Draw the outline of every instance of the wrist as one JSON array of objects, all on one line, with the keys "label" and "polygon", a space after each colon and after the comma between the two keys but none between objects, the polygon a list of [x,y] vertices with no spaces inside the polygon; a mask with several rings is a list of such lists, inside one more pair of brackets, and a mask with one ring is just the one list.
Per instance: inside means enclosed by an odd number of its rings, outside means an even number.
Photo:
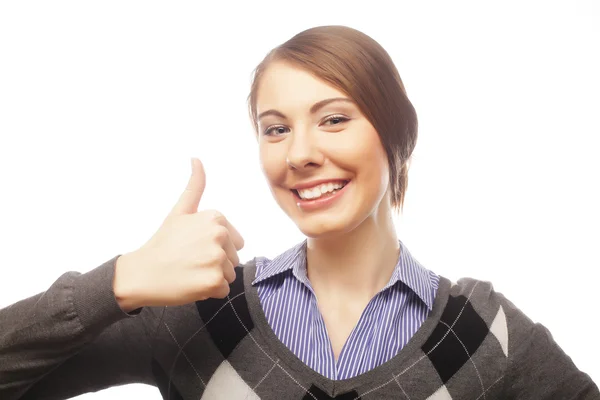
[{"label": "wrist", "polygon": [[131,272],[138,262],[136,254],[132,252],[121,255],[117,260],[116,259],[113,283],[113,290],[115,298],[119,306],[124,312],[129,313],[139,308],[145,306],[137,294],[136,293],[131,277]]}]

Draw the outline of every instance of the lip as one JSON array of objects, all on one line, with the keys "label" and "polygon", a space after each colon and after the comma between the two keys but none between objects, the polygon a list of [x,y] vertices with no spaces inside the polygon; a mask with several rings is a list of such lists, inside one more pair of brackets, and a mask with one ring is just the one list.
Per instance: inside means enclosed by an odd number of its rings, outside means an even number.
[{"label": "lip", "polygon": [[[352,184],[352,180],[348,180],[345,186],[334,194],[323,198],[312,199],[308,200],[301,199],[297,194],[292,191],[292,196],[294,196],[297,206],[304,211],[312,211],[324,208],[330,206],[334,203],[339,200],[342,195],[346,192],[348,187]],[[331,180],[322,182],[331,182]]]}]

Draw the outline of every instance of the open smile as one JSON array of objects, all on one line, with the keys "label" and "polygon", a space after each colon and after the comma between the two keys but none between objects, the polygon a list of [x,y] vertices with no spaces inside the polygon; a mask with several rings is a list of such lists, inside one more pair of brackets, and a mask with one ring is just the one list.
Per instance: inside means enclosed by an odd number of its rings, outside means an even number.
[{"label": "open smile", "polygon": [[351,180],[332,180],[308,187],[290,189],[294,196],[298,207],[305,211],[311,211],[326,207],[334,203],[346,192]]},{"label": "open smile", "polygon": [[334,195],[336,193],[344,188],[349,181],[350,180],[337,180],[322,183],[311,187],[305,188],[291,189],[295,196],[299,199],[307,201],[314,200]]}]

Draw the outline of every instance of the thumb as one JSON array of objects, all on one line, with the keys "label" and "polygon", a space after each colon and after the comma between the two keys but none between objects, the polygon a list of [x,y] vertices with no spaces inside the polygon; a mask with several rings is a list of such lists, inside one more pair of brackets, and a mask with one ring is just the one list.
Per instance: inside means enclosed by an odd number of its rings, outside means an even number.
[{"label": "thumb", "polygon": [[192,173],[187,184],[186,188],[173,208],[170,215],[176,215],[197,213],[199,203],[204,191],[206,183],[205,171],[201,162],[198,158],[191,158],[192,169]]}]

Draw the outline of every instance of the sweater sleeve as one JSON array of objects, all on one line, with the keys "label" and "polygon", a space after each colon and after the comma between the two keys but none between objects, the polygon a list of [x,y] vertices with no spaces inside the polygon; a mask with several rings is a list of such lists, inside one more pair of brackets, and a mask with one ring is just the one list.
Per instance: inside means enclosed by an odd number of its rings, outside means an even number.
[{"label": "sweater sleeve", "polygon": [[501,398],[539,400],[546,399],[581,400],[600,400],[600,393],[598,388],[587,374],[579,370],[554,340],[549,330],[539,323],[535,323],[526,316],[513,304],[497,292],[506,314],[508,327],[508,368],[504,380],[504,394]]},{"label": "sweater sleeve", "polygon": [[64,399],[118,385],[133,383],[144,383],[154,385],[151,369],[151,342],[156,311],[151,308],[138,309],[127,315],[118,305],[113,290],[114,267],[119,255],[87,273],[68,272],[59,277],[46,291],[18,302],[0,310],[0,398],[4,400],[27,399]]}]

